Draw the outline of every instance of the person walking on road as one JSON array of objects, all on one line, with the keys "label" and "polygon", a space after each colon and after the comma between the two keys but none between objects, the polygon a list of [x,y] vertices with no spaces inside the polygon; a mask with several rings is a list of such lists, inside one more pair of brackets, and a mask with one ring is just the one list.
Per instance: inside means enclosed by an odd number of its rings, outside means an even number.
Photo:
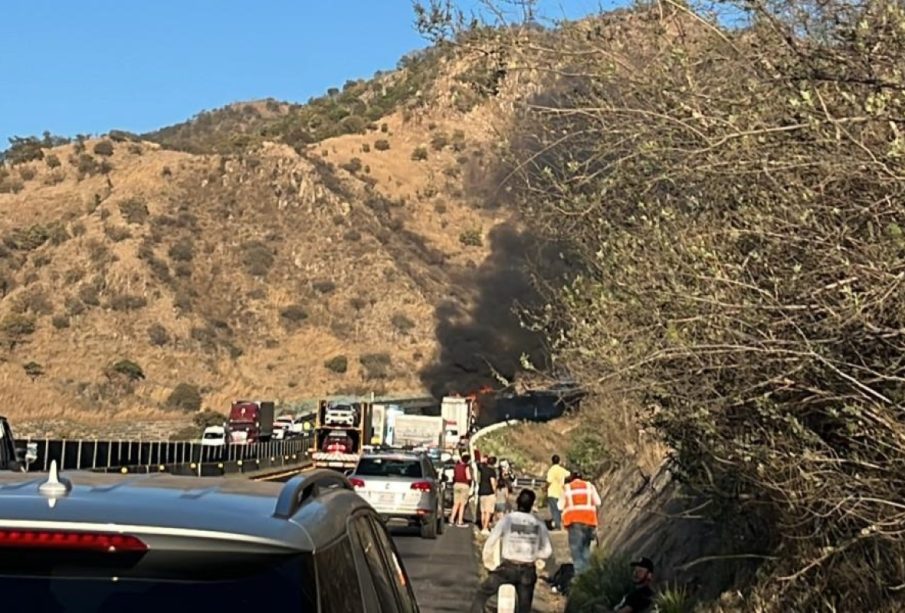
[{"label": "person walking on road", "polygon": [[458,527],[465,527],[464,516],[467,503],[470,496],[472,480],[471,471],[469,464],[470,458],[469,454],[462,454],[459,461],[454,465],[453,484],[453,489],[454,501],[452,510],[450,516],[450,522]]},{"label": "person walking on road", "polygon": [[496,494],[496,502],[494,510],[494,521],[499,521],[504,514],[510,512],[510,496],[512,493],[512,481],[513,477],[510,466],[507,460],[503,459],[498,462],[499,471],[497,475]]},{"label": "person walking on road", "polygon": [[487,559],[492,553],[498,542],[502,541],[501,563],[479,587],[471,606],[471,613],[483,613],[487,600],[497,593],[500,587],[507,584],[515,586],[517,597],[517,613],[530,613],[537,576],[536,562],[550,557],[554,551],[545,524],[531,513],[536,497],[533,491],[524,488],[519,494],[516,501],[517,510],[505,516],[495,527],[484,546],[484,558]]},{"label": "person walking on road", "polygon": [[478,495],[480,515],[480,525],[482,534],[490,534],[490,525],[493,514],[496,501],[496,493],[497,479],[495,466],[496,462],[496,458],[492,456],[488,457],[485,456],[482,460],[478,467],[479,472]]},{"label": "person walking on road", "polygon": [[590,545],[596,537],[596,531],[598,523],[597,510],[601,503],[599,495],[594,485],[589,482],[583,480],[580,471],[572,471],[570,480],[563,489],[563,496],[559,501],[559,508],[562,512],[562,521],[568,532],[568,540],[576,575],[581,573],[589,567]]},{"label": "person walking on road", "polygon": [[558,504],[563,492],[565,481],[569,475],[569,471],[560,465],[560,457],[554,454],[551,459],[552,464],[547,472],[546,481],[548,485],[547,490],[547,503],[552,519],[551,528],[559,531],[562,527],[562,521],[560,511]]}]

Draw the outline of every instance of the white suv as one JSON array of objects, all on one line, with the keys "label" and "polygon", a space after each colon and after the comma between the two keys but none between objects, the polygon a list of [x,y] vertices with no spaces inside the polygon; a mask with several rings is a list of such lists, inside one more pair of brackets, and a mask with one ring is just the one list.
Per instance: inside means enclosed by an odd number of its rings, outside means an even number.
[{"label": "white suv", "polygon": [[340,426],[355,427],[356,412],[353,408],[347,405],[336,405],[338,406],[328,407],[325,412],[325,424],[331,426]]}]

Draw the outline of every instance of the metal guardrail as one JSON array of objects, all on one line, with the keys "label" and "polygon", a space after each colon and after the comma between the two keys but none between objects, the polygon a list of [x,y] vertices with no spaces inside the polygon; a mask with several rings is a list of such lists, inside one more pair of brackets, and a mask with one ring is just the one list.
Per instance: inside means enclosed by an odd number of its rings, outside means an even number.
[{"label": "metal guardrail", "polygon": [[17,440],[17,446],[24,446],[30,443],[37,446],[37,459],[29,465],[29,471],[48,471],[51,460],[56,460],[59,470],[82,470],[134,472],[171,472],[183,474],[221,474],[279,466],[301,461],[305,458],[313,437],[309,435],[287,439],[241,445],[204,446],[198,441],[86,440],[47,439],[39,440]]}]

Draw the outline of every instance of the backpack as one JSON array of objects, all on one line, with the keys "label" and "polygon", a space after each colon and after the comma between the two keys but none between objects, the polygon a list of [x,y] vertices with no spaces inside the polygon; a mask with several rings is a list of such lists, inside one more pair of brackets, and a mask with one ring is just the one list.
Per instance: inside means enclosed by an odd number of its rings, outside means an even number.
[{"label": "backpack", "polygon": [[560,565],[556,572],[549,581],[554,592],[566,595],[568,594],[570,585],[575,576],[574,564],[570,563],[565,563]]}]

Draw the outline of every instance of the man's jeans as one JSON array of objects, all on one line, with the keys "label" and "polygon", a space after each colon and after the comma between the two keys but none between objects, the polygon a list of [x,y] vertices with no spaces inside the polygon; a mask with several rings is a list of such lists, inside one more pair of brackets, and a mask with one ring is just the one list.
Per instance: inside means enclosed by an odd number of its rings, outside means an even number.
[{"label": "man's jeans", "polygon": [[471,613],[483,613],[487,600],[496,595],[500,587],[505,584],[514,585],[517,593],[517,613],[531,613],[533,596],[537,577],[535,565],[518,564],[504,560],[500,564],[479,587],[471,606]]},{"label": "man's jeans", "polygon": [[568,538],[571,555],[575,570],[576,576],[588,568],[590,555],[590,546],[595,536],[595,526],[574,523],[568,526]]},{"label": "man's jeans", "polygon": [[561,512],[558,507],[558,499],[549,497],[547,499],[547,504],[551,514],[552,522],[552,528],[556,530],[560,529],[562,526]]}]

